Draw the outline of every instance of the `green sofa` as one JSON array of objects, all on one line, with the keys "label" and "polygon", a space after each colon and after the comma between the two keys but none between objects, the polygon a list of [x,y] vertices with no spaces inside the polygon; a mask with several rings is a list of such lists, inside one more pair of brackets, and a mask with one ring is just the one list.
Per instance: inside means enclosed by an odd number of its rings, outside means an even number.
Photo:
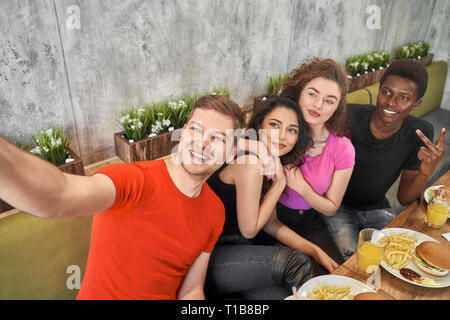
[{"label": "green sofa", "polygon": [[74,299],[79,291],[74,287],[76,283],[76,271],[67,270],[69,266],[79,266],[81,280],[85,270],[90,240],[92,216],[64,219],[44,219],[32,216],[22,212],[0,219],[0,299]]},{"label": "green sofa", "polygon": [[[42,219],[21,212],[16,214],[0,219],[0,299],[74,299],[78,291],[67,286],[67,281],[73,275],[67,272],[68,266],[78,266],[81,271],[81,280],[85,269],[89,247],[92,220],[92,216],[58,220]],[[434,63],[427,67],[430,77],[429,84],[422,107],[414,113],[419,116],[439,107],[444,88],[447,71],[447,62],[440,61]],[[375,103],[378,90],[378,83],[369,87],[348,94],[347,103]]]},{"label": "green sofa", "polygon": [[[448,69],[448,65],[446,61],[437,61],[426,67],[429,76],[428,85],[421,107],[418,109],[413,111],[411,114],[417,117],[420,117],[431,111],[440,107],[441,101],[443,96]],[[367,87],[347,94],[346,101],[349,104],[353,103],[362,104],[371,104],[375,105],[379,89],[379,83],[377,83]]]}]

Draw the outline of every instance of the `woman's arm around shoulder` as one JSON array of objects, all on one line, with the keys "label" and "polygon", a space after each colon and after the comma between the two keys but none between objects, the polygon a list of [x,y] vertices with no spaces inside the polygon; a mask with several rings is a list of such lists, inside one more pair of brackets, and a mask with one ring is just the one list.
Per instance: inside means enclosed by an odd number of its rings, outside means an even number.
[{"label": "woman's arm around shoulder", "polygon": [[[263,197],[261,202],[261,189],[263,182],[263,173],[262,175],[263,166],[262,162],[254,155],[246,155],[238,158],[236,162],[231,165],[232,177],[236,187],[236,191],[237,217],[239,228],[243,236],[247,238],[253,238],[263,227],[266,223],[282,192],[283,192],[285,185],[284,175],[281,168],[281,164],[279,164],[278,174],[274,177],[272,185]],[[280,177],[280,170],[282,175]]]}]

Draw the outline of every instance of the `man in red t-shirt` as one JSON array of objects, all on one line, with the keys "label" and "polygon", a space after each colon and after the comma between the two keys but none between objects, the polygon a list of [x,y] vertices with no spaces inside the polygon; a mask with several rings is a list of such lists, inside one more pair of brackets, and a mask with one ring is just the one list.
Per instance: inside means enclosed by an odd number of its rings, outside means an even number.
[{"label": "man in red t-shirt", "polygon": [[204,181],[223,164],[228,156],[233,156],[237,150],[231,142],[235,138],[233,130],[243,126],[244,117],[237,104],[222,96],[214,95],[200,98],[192,109],[188,122],[183,128],[177,152],[170,159],[106,166],[90,177],[72,175],[63,173],[47,162],[19,149],[0,136],[0,197],[21,210],[40,217],[49,218],[72,217],[97,213],[93,220],[90,250],[85,275],[77,299],[204,299],[203,286],[210,254],[222,230],[224,219],[224,208],[219,199]]}]

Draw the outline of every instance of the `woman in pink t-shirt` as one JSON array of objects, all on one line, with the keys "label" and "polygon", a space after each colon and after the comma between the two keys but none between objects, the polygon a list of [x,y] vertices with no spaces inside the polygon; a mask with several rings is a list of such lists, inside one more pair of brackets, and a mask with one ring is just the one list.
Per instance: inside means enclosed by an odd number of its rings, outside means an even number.
[{"label": "woman in pink t-shirt", "polygon": [[346,72],[341,66],[331,59],[316,59],[294,70],[291,75],[282,85],[282,95],[287,96],[298,102],[305,121],[308,125],[314,143],[307,151],[305,158],[305,163],[300,170],[286,169],[286,173],[288,177],[288,188],[279,201],[291,209],[308,209],[312,208],[321,213],[328,216],[333,215],[339,207],[344,194],[354,166],[355,152],[351,141],[346,137],[350,130],[345,101],[347,86]]},{"label": "woman in pink t-shirt", "polygon": [[[345,69],[333,60],[315,58],[291,72],[290,76],[281,86],[280,95],[298,101],[304,120],[308,124],[313,143],[307,151],[304,164],[299,169],[286,167],[285,171],[287,186],[279,200],[277,207],[277,214],[272,214],[271,219],[281,224],[283,223],[305,238],[321,247],[325,252],[338,262],[343,261],[336,246],[320,215],[332,216],[339,207],[351,175],[355,161],[355,152],[351,141],[346,137],[350,130],[345,101],[345,95],[347,91],[347,79]],[[281,236],[286,244],[295,247],[299,237],[289,232],[286,228],[279,227],[279,233],[286,233]],[[275,225],[268,222],[267,226]]]},{"label": "woman in pink t-shirt", "polygon": [[[354,165],[355,152],[353,146],[347,137],[340,137],[333,131],[331,131],[324,146],[321,154],[314,156],[305,155],[305,162],[301,167],[299,172],[296,170],[285,170],[286,174],[290,179],[288,185],[279,200],[283,204],[291,209],[302,210],[312,209],[312,205],[307,201],[310,200],[316,210],[326,215],[333,215],[336,210],[336,204],[339,204],[343,197],[342,190],[344,192]],[[331,183],[334,182],[333,189],[330,190]]]}]

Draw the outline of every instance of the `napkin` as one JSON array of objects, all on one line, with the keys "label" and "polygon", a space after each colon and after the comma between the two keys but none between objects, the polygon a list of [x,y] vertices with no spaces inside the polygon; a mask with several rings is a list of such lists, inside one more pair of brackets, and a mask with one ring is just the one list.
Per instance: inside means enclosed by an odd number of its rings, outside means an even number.
[{"label": "napkin", "polygon": [[443,237],[448,241],[450,241],[450,232],[447,233],[443,234],[442,233],[442,237]]}]

